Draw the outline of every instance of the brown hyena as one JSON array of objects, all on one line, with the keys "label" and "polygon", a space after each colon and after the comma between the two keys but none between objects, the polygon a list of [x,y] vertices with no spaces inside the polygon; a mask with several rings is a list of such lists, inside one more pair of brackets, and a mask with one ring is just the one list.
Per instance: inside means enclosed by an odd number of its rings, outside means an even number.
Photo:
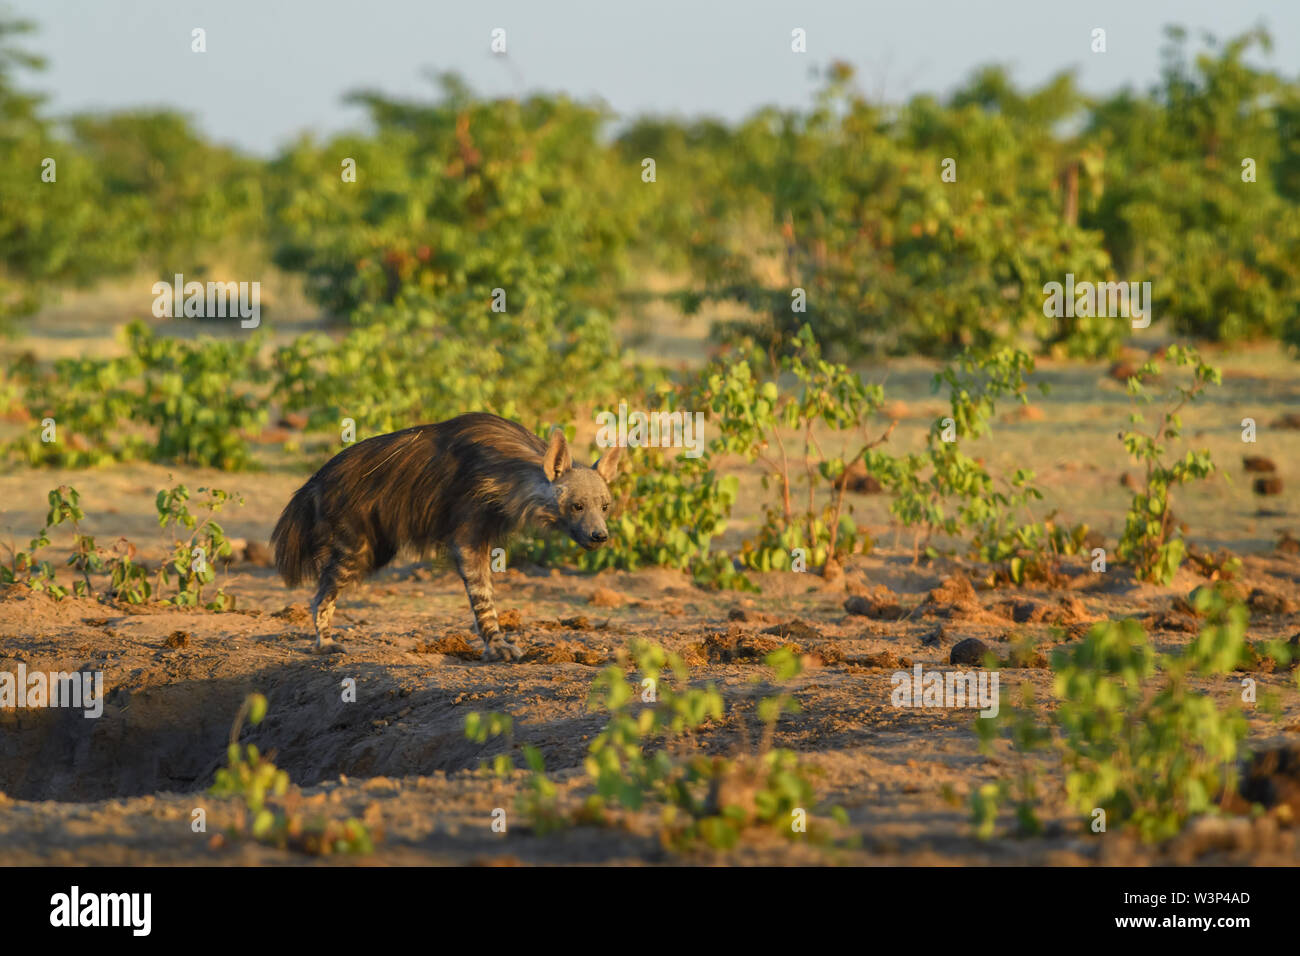
[{"label": "brown hyena", "polygon": [[608,483],[615,475],[621,449],[615,446],[592,467],[574,463],[562,431],[553,430],[548,444],[520,425],[491,414],[475,413],[372,438],[345,449],[328,462],[295,493],[278,521],[272,536],[278,569],[289,586],[316,579],[318,587],[311,606],[316,630],[315,653],[339,652],[343,648],[328,636],[335,603],[343,587],[386,565],[402,549],[443,551],[453,560],[465,586],[487,659],[519,659],[522,651],[504,638],[498,624],[490,576],[490,551],[525,526],[563,529],[581,546],[591,551],[609,540],[605,521],[611,501]]}]

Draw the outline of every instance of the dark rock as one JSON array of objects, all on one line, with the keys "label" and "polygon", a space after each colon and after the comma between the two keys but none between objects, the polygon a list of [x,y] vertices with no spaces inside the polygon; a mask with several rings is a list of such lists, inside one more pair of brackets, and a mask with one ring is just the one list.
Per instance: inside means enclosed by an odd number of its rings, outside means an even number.
[{"label": "dark rock", "polygon": [[1277,470],[1275,463],[1270,459],[1260,456],[1242,456],[1242,463],[1245,471],[1250,472],[1272,473]]},{"label": "dark rock", "polygon": [[848,491],[860,494],[878,494],[884,491],[882,484],[873,476],[868,473],[863,463],[859,461],[848,469],[845,486]]},{"label": "dark rock", "polygon": [[1288,807],[1293,817],[1300,816],[1300,746],[1292,744],[1273,748],[1257,752],[1243,768],[1239,788],[1241,796],[1251,803],[1258,803],[1270,809],[1283,805]]},{"label": "dark rock", "polygon": [[896,620],[902,616],[901,606],[894,600],[861,595],[852,595],[845,601],[844,606],[846,612],[879,620],[883,619]]},{"label": "dark rock", "polygon": [[1257,478],[1254,483],[1253,489],[1256,494],[1264,496],[1276,495],[1282,492],[1282,482],[1281,478],[1275,475]]},{"label": "dark rock", "polygon": [[957,643],[952,649],[950,655],[950,664],[982,665],[985,655],[988,651],[987,646],[977,638],[967,638]]}]

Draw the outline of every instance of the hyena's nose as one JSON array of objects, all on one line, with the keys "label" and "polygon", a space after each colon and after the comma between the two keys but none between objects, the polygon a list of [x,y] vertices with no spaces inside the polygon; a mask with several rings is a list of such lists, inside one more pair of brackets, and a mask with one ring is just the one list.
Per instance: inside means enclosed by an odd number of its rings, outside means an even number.
[{"label": "hyena's nose", "polygon": [[604,530],[596,530],[591,533],[591,538],[593,542],[600,543],[605,543],[608,539],[608,533]]}]

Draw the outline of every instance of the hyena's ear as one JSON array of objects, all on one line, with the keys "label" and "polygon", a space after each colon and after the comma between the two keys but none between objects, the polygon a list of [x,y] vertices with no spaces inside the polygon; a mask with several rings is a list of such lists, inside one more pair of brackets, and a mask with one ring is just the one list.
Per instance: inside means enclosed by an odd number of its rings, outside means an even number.
[{"label": "hyena's ear", "polygon": [[615,445],[594,464],[594,469],[607,484],[612,483],[617,474],[623,450],[621,446]]},{"label": "hyena's ear", "polygon": [[572,468],[572,458],[563,430],[556,428],[551,431],[549,442],[543,458],[542,466],[544,473],[548,480],[553,482]]}]

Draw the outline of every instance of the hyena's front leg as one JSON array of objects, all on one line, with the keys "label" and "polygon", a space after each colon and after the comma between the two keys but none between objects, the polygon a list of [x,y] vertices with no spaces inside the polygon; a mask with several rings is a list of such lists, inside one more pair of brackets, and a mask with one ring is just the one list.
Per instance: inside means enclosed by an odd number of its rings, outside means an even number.
[{"label": "hyena's front leg", "polygon": [[522,656],[521,649],[507,640],[501,632],[494,603],[492,590],[489,551],[486,545],[480,546],[457,545],[452,550],[458,571],[463,580],[475,619],[478,632],[484,643],[483,659],[488,660],[519,660]]}]

